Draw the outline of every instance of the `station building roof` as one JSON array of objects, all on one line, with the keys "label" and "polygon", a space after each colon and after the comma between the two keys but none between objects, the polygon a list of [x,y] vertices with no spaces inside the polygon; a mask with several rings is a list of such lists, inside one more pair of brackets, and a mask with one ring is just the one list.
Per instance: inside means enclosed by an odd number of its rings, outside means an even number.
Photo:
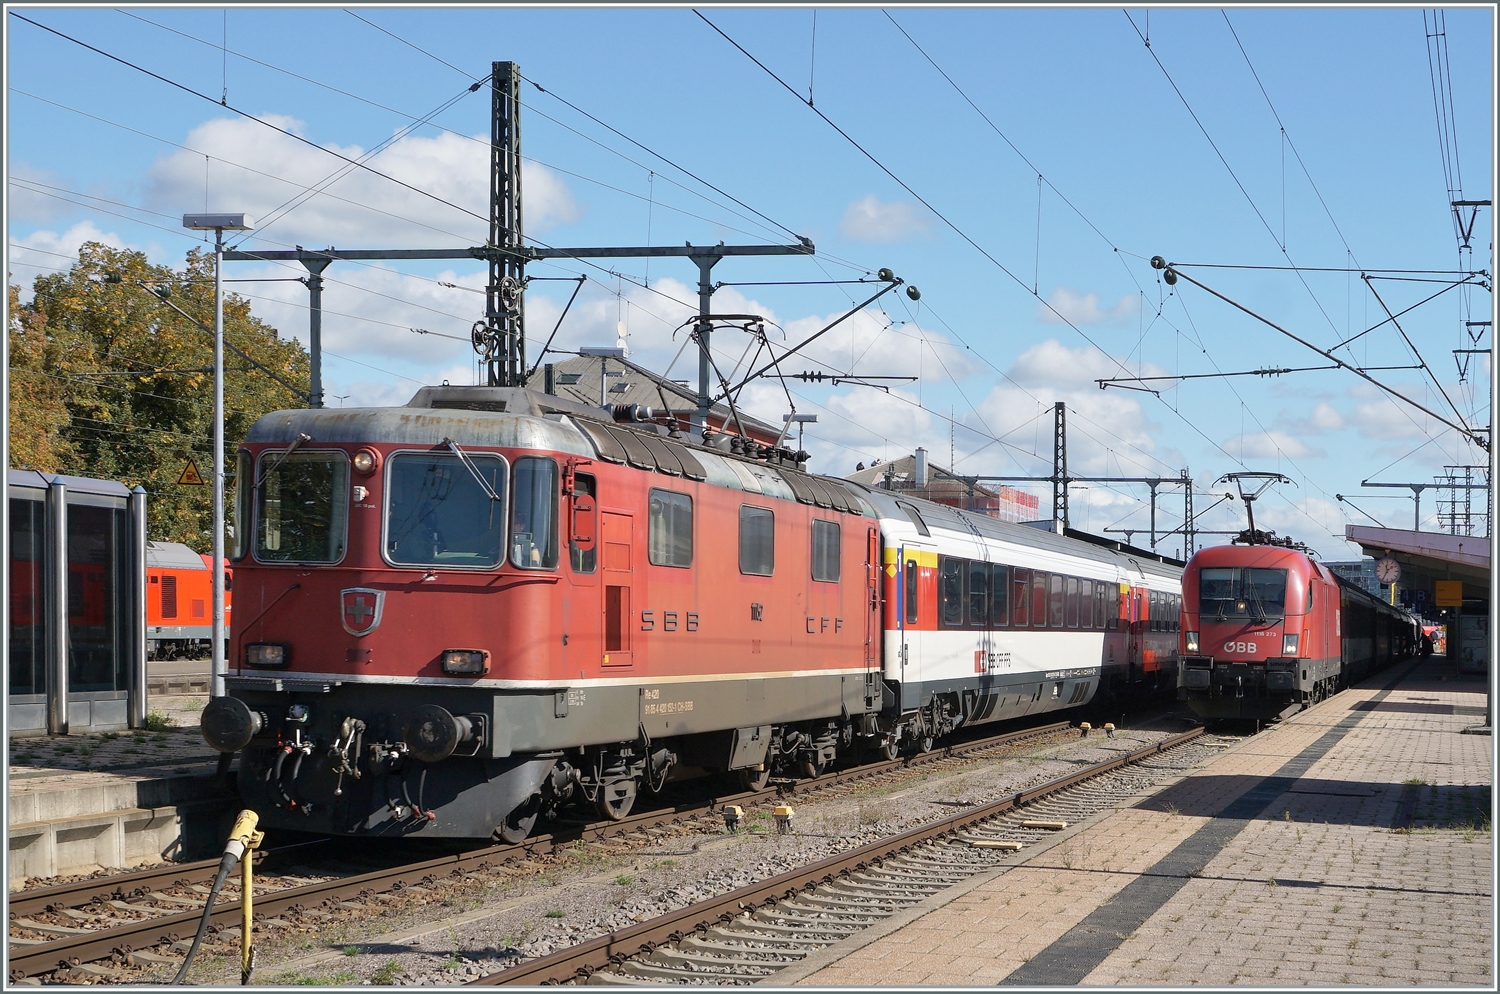
[{"label": "station building roof", "polygon": [[1379,559],[1388,556],[1400,563],[1403,573],[1397,585],[1410,589],[1425,589],[1432,595],[1434,580],[1463,580],[1465,600],[1488,600],[1491,568],[1490,541],[1487,536],[1470,536],[1346,524],[1346,539],[1360,546],[1365,553]]}]

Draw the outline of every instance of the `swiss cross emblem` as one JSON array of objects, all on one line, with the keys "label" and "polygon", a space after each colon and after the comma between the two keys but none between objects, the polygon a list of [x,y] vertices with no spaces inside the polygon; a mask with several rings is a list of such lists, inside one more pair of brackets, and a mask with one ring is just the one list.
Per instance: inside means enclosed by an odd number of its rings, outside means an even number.
[{"label": "swiss cross emblem", "polygon": [[348,588],[341,591],[341,609],[343,628],[353,636],[364,636],[373,631],[380,623],[385,592],[369,588]]}]

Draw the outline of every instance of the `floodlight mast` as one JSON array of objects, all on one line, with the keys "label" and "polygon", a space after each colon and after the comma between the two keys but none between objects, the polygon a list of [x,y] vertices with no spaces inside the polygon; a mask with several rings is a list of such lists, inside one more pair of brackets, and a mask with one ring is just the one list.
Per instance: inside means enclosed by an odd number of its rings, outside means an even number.
[{"label": "floodlight mast", "polygon": [[254,220],[247,214],[184,214],[182,224],[187,229],[215,232],[215,305],[213,383],[212,561],[211,697],[224,696],[227,671],[225,645],[224,488],[224,341],[222,276],[224,231],[253,231]]}]

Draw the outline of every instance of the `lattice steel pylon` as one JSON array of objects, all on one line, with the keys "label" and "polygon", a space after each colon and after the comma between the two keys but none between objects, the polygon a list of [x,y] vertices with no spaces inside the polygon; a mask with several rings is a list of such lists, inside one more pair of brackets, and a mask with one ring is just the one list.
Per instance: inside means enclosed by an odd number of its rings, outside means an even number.
[{"label": "lattice steel pylon", "polygon": [[1054,406],[1054,463],[1052,480],[1053,484],[1053,519],[1062,522],[1066,528],[1069,522],[1066,428],[1066,408],[1064,402],[1056,402]]},{"label": "lattice steel pylon", "polygon": [[488,246],[491,250],[485,316],[482,327],[475,328],[474,345],[485,361],[487,384],[493,386],[523,386],[526,370],[523,294],[525,287],[525,265],[523,228],[520,114],[520,72],[515,62],[492,62],[492,129],[490,226]]}]

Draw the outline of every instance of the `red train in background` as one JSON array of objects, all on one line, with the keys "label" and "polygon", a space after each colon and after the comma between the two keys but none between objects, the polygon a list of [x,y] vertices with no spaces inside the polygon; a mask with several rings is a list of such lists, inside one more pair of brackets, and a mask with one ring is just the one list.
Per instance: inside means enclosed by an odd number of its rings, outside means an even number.
[{"label": "red train in background", "polygon": [[805,472],[799,454],[719,433],[705,439],[652,422],[643,408],[601,409],[518,388],[427,387],[405,407],[273,412],[254,424],[238,456],[235,565],[238,608],[225,696],[213,700],[202,716],[204,738],[220,752],[240,752],[239,793],[268,826],[353,835],[525,838],[538,819],[574,802],[623,818],[638,795],[680,777],[723,773],[752,788],[774,776],[815,777],[838,762],[924,749],[959,727],[1088,705],[1100,692],[1121,697],[1174,685],[1181,565],[1105,540],[1029,527]]},{"label": "red train in background", "polygon": [[[212,633],[212,556],[196,553],[188,546],[178,543],[149,541],[147,545],[147,646],[149,659],[194,659],[209,657]],[[225,620],[227,634],[232,618],[232,570],[225,569]]]},{"label": "red train in background", "polygon": [[1202,549],[1189,560],[1183,576],[1182,641],[1178,678],[1179,696],[1204,718],[1274,720],[1323,699],[1396,661],[1412,657],[1421,647],[1422,628],[1416,618],[1349,583],[1288,544],[1233,544]]}]

